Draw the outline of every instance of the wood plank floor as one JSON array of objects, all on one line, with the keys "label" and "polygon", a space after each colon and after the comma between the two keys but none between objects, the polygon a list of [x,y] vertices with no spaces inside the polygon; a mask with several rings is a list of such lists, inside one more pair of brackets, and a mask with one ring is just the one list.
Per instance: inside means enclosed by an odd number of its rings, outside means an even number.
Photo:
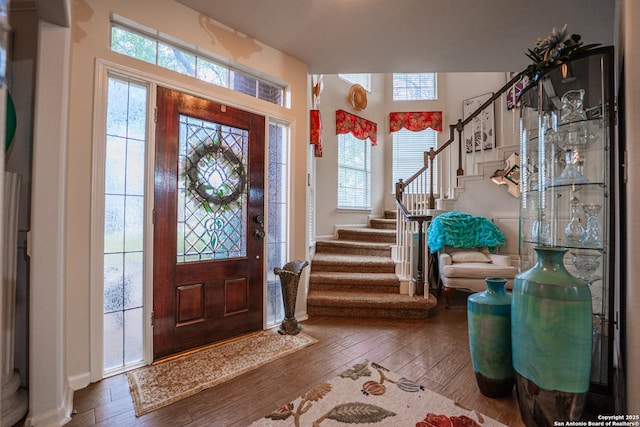
[{"label": "wood plank floor", "polygon": [[320,342],[243,375],[166,407],[140,417],[135,416],[126,376],[120,375],[106,379],[76,392],[74,398],[75,415],[67,426],[245,426],[269,413],[278,406],[296,398],[318,383],[332,378],[347,368],[365,359],[375,361],[392,370],[464,405],[510,426],[523,426],[514,392],[511,397],[495,399],[485,397],[478,390],[470,362],[465,304],[463,299],[446,311],[441,303],[427,320],[363,319],[335,317],[313,317],[301,323],[304,332],[316,338]]}]

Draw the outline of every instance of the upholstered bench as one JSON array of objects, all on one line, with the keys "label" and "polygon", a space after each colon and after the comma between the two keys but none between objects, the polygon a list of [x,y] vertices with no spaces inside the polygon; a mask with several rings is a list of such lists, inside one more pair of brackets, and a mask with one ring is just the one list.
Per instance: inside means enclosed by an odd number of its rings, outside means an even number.
[{"label": "upholstered bench", "polygon": [[513,281],[517,272],[517,268],[511,265],[511,259],[508,255],[490,254],[487,247],[475,248],[455,248],[446,246],[438,252],[438,267],[440,284],[444,289],[447,308],[450,303],[450,294],[453,289],[458,289],[473,292],[480,292],[486,289],[485,279],[489,277],[498,277],[508,279],[505,288],[512,289]]}]

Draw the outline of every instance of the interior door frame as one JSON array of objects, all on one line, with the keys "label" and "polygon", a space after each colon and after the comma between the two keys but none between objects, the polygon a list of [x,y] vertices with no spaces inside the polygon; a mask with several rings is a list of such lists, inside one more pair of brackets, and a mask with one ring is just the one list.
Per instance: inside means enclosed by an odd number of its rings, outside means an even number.
[{"label": "interior door frame", "polygon": [[[92,158],[93,166],[91,212],[91,232],[90,301],[90,369],[89,378],[76,380],[78,384],[87,384],[105,378],[103,370],[103,250],[104,246],[103,233],[104,203],[103,199],[104,191],[104,158],[106,119],[106,98],[108,77],[112,75],[136,81],[147,86],[149,91],[147,115],[149,119],[155,117],[156,87],[161,86],[264,116],[265,120],[265,159],[268,159],[268,146],[269,124],[274,120],[289,126],[289,135],[295,135],[295,116],[281,107],[256,99],[245,100],[245,95],[230,96],[228,89],[203,83],[198,85],[187,84],[155,74],[129,68],[110,61],[99,58],[96,61],[96,77],[94,86],[93,131],[92,139],[94,143]],[[154,202],[153,191],[153,182],[155,158],[155,137],[156,125],[154,120],[150,119],[147,123],[147,155],[145,191],[144,256],[144,297],[143,360],[139,366],[149,365],[153,360],[153,331],[151,323],[151,317],[153,305],[153,228],[152,215]],[[266,320],[267,310],[267,273],[266,268],[263,280],[263,329],[267,326]],[[268,190],[268,161],[265,161],[265,195]],[[125,368],[122,372],[136,367],[132,365]],[[290,224],[286,233],[290,236]],[[291,251],[290,243],[287,247],[287,252]],[[287,214],[290,219],[291,215],[289,207]],[[267,243],[265,238],[265,254]]]}]

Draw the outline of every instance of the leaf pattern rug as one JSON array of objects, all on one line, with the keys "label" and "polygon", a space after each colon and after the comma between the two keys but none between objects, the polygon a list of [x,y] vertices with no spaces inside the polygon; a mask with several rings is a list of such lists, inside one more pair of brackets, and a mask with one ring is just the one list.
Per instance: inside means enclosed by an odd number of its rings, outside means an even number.
[{"label": "leaf pattern rug", "polygon": [[487,426],[496,427],[505,425],[476,411],[467,408],[412,381],[398,375],[378,364],[366,360],[348,369],[332,380],[318,385],[292,402],[288,402],[263,418],[253,423],[250,427],[269,427],[308,426],[319,427],[342,426],[353,423],[359,426],[446,427],[471,426],[478,427]]},{"label": "leaf pattern rug", "polygon": [[227,341],[184,355],[131,371],[127,373],[131,395],[133,399],[136,416],[142,415],[221,383],[317,342],[317,340],[303,333],[292,335],[280,335],[274,328]]}]

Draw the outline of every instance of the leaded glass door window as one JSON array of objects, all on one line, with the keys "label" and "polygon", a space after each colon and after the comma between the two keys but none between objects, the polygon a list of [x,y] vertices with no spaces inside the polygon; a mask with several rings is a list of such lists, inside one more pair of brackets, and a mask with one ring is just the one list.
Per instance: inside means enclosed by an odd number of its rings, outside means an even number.
[{"label": "leaded glass door window", "polygon": [[159,359],[173,354],[260,329],[263,325],[264,217],[265,117],[164,88],[158,88],[155,161],[154,216],[154,276],[153,280],[154,306],[154,359]]}]

